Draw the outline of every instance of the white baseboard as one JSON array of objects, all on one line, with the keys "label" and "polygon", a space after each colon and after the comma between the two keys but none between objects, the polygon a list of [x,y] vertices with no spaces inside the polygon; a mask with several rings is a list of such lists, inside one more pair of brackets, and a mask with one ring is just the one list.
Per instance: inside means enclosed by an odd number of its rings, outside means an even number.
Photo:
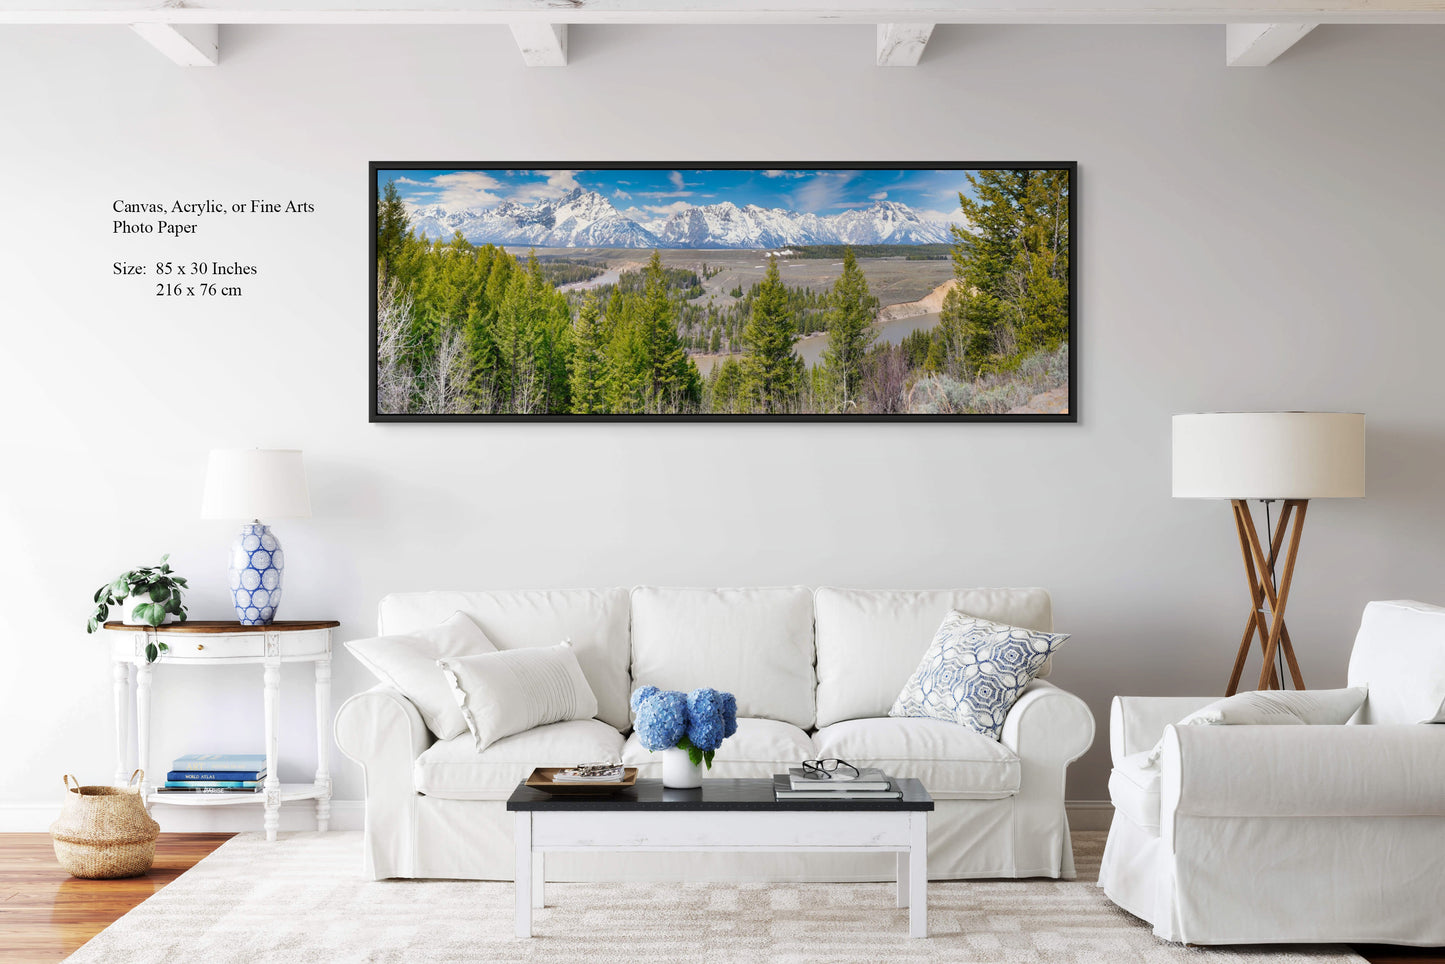
[{"label": "white baseboard", "polygon": [[[152,807],[152,814],[164,832],[235,832],[262,830],[262,812],[259,805],[246,805],[215,807],[171,806],[160,804]],[[59,815],[59,805],[23,804],[0,804],[0,832],[45,832]],[[1074,831],[1107,830],[1113,814],[1112,805],[1107,801],[1068,801],[1066,805],[1070,828]],[[333,800],[331,806],[331,829],[361,830],[364,818],[364,802],[357,800]],[[312,807],[304,802],[282,806],[280,829],[284,831],[315,830],[315,821]]]},{"label": "white baseboard", "polygon": [[[158,804],[151,807],[151,813],[160,825],[162,832],[241,832],[262,830],[263,809],[257,804],[200,807]],[[59,815],[60,805],[20,804],[0,804],[0,832],[46,832]],[[333,800],[331,804],[330,828],[340,830],[359,830],[363,828],[364,801]],[[283,831],[315,830],[314,807],[305,801],[282,806],[279,828]]]}]

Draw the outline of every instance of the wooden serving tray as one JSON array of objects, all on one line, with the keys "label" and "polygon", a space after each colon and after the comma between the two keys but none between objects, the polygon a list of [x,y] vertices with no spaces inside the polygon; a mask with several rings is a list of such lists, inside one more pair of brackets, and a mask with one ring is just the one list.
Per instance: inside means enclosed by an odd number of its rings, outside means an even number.
[{"label": "wooden serving tray", "polygon": [[554,782],[554,775],[571,767],[540,767],[535,769],[525,782],[526,786],[552,794],[603,795],[634,787],[638,776],[638,767],[624,767],[622,780],[609,782],[561,783]]}]

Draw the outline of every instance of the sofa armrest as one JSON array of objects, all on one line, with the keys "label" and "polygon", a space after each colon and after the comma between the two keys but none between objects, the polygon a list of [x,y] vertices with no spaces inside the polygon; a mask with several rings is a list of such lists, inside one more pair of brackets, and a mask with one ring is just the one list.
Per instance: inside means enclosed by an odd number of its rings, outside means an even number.
[{"label": "sofa armrest", "polygon": [[1126,756],[1153,748],[1163,734],[1166,726],[1215,701],[1219,697],[1138,697],[1116,696],[1112,699],[1110,719],[1110,742],[1111,760],[1116,766]]},{"label": "sofa armrest", "polygon": [[409,771],[416,758],[434,741],[415,705],[399,691],[383,684],[355,695],[344,702],[337,712],[334,724],[334,733],[337,744],[346,756],[366,768],[377,764],[392,772],[401,766],[403,772]]},{"label": "sofa armrest", "polygon": [[417,797],[412,770],[415,760],[434,740],[415,705],[398,691],[383,684],[350,697],[337,712],[334,724],[334,738],[345,755],[363,767],[365,794],[365,831],[363,846],[365,872],[374,879],[415,876],[415,814]]},{"label": "sofa armrest", "polygon": [[1095,731],[1094,719],[1086,704],[1078,697],[1044,681],[1034,680],[1027,686],[1006,715],[999,741],[1019,756],[1020,760],[1044,763],[1061,768],[1081,756],[1092,743]]},{"label": "sofa armrest", "polygon": [[1161,816],[1165,825],[1172,823],[1172,815],[1219,817],[1445,816],[1445,727],[1422,725],[1239,725],[1231,726],[1168,726],[1161,756]]}]

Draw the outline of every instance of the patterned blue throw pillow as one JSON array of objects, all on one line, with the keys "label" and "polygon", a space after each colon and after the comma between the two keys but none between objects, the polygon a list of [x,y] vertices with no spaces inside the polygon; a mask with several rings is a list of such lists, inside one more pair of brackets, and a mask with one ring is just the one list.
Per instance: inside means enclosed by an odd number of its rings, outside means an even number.
[{"label": "patterned blue throw pillow", "polygon": [[952,611],[946,616],[921,663],[889,711],[889,717],[928,718],[957,723],[995,740],[999,739],[1005,717],[1023,690],[1070,634],[1047,633],[1010,626]]}]

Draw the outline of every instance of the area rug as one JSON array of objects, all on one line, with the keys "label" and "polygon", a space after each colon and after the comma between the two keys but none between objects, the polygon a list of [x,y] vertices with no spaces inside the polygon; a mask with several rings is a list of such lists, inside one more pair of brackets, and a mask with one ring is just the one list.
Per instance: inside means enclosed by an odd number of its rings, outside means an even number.
[{"label": "area rug", "polygon": [[511,883],[363,880],[359,832],[285,834],[271,845],[258,833],[235,837],[68,957],[70,964],[185,961],[308,964],[339,962],[564,962],[752,964],[756,962],[978,962],[1264,964],[1342,964],[1363,961],[1344,947],[1187,948],[1156,940],[1147,925],[1118,909],[1095,886],[1104,833],[1075,834],[1079,880],[932,882],[928,892],[931,938],[917,941],[906,936],[906,911],[895,908],[893,884],[548,884],[546,908],[534,912],[534,938],[513,938],[513,889]]}]

